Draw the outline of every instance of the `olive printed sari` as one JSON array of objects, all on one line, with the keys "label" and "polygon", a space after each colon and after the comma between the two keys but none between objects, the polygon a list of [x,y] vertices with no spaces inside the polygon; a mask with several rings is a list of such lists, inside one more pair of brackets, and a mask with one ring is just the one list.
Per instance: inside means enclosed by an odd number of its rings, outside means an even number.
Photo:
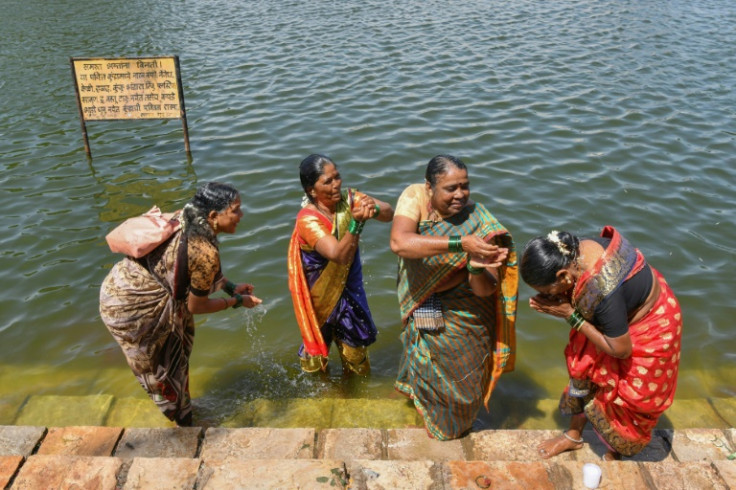
[{"label": "olive printed sari", "polygon": [[181,425],[188,425],[192,411],[189,390],[189,361],[194,339],[194,320],[186,305],[188,278],[187,268],[186,241],[182,232],[177,232],[172,238],[141,259],[127,257],[115,264],[101,285],[100,296],[100,315],[108,329],[121,348],[129,365],[140,384],[165,416]]}]

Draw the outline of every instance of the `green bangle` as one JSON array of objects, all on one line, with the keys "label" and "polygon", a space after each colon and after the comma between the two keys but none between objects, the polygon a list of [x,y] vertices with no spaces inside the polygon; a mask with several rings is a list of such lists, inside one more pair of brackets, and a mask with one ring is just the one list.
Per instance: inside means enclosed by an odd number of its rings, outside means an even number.
[{"label": "green bangle", "polygon": [[485,269],[486,268],[478,268],[471,265],[469,261],[468,262],[466,267],[469,273],[473,275],[478,275],[482,273]]},{"label": "green bangle", "polygon": [[349,232],[354,235],[358,235],[362,232],[365,222],[361,221],[358,221],[354,219],[351,219],[348,229]]},{"label": "green bangle", "polygon": [[448,240],[448,251],[452,253],[458,253],[463,252],[462,241],[461,243],[462,237],[458,235],[450,236]]},{"label": "green bangle", "polygon": [[243,297],[239,294],[234,294],[233,296],[236,300],[235,304],[231,307],[233,308],[237,308],[243,305]]},{"label": "green bangle", "polygon": [[575,309],[572,314],[566,318],[567,323],[573,328],[579,332],[583,325],[585,320],[580,313]]},{"label": "green bangle", "polygon": [[235,293],[236,284],[231,281],[227,280],[229,281],[226,281],[222,288],[224,292],[225,292],[232,297]]},{"label": "green bangle", "polygon": [[379,205],[377,204],[375,204],[375,213],[374,218],[379,215],[381,210]]}]

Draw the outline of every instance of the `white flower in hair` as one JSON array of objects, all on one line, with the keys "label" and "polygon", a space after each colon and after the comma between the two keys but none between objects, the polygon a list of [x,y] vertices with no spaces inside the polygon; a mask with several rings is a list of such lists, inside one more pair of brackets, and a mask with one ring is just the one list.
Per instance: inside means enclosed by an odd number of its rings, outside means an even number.
[{"label": "white flower in hair", "polygon": [[551,242],[555,244],[559,251],[563,256],[568,256],[571,252],[567,247],[561,240],[559,236],[559,232],[557,230],[553,230],[547,235],[547,239]]}]

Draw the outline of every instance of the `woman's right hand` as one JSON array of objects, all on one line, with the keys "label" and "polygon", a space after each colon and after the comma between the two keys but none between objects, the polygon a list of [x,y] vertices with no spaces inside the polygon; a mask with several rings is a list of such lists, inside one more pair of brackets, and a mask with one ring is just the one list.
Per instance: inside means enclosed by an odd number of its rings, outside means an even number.
[{"label": "woman's right hand", "polygon": [[558,295],[552,296],[541,293],[535,296],[534,296],[529,299],[529,304],[531,308],[538,312],[561,318],[566,318],[570,316],[574,310],[568,299]]},{"label": "woman's right hand", "polygon": [[366,196],[354,204],[351,209],[351,214],[354,220],[359,221],[365,221],[372,217],[374,213],[375,209],[375,203],[373,199],[367,196]]}]

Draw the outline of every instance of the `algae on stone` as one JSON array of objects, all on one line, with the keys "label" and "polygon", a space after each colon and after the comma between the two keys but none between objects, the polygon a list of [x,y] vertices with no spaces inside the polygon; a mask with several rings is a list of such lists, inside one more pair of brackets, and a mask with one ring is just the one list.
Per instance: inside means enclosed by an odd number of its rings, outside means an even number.
[{"label": "algae on stone", "polygon": [[150,399],[146,398],[116,398],[110,409],[106,421],[106,425],[113,427],[130,427],[153,428],[176,427],[175,423],[167,419]]},{"label": "algae on stone", "polygon": [[23,407],[16,421],[16,425],[31,425],[55,427],[72,426],[97,426],[104,425],[106,417],[113,400],[112,395],[68,396],[44,395],[31,396]]}]

